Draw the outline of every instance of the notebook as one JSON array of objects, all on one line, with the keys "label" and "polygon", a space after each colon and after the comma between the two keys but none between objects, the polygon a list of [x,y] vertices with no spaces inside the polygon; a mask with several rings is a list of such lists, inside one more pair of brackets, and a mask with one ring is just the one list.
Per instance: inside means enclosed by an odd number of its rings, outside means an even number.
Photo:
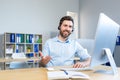
[{"label": "notebook", "polygon": [[[82,79],[89,80],[90,78],[88,75],[81,72],[73,71],[48,71],[47,74],[48,74],[48,78],[51,79],[64,79],[62,80],[67,79]],[[66,75],[66,73],[67,73],[67,74]]]}]

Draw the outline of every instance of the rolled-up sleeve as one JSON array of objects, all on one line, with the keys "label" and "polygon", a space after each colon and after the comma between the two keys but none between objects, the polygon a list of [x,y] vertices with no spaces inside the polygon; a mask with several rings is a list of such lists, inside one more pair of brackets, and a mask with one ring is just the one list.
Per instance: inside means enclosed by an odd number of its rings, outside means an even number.
[{"label": "rolled-up sleeve", "polygon": [[78,56],[79,58],[80,56],[80,60],[83,61],[91,57],[88,52],[87,49],[83,48],[77,41],[76,43],[76,52]]}]

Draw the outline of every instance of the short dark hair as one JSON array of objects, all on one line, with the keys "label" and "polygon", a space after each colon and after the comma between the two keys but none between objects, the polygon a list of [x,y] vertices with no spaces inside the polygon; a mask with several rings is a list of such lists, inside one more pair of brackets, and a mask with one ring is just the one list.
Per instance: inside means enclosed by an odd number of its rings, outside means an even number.
[{"label": "short dark hair", "polygon": [[[74,26],[74,21],[72,17],[70,16],[63,16],[60,20],[58,28],[59,31],[60,29],[60,27],[65,19],[66,20],[72,21],[73,25]],[[73,26],[72,32],[74,29],[74,28]]]}]

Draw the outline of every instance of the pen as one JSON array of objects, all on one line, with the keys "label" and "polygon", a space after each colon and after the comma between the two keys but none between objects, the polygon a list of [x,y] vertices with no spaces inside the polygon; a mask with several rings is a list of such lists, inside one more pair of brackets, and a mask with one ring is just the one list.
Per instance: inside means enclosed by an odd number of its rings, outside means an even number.
[{"label": "pen", "polygon": [[68,72],[65,70],[63,70],[66,75],[68,75]]}]

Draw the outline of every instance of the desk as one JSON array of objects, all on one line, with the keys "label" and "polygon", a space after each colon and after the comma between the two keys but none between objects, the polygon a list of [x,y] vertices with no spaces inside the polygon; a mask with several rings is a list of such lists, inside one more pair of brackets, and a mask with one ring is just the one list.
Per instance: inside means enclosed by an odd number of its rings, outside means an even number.
[{"label": "desk", "polygon": [[[90,80],[120,80],[120,68],[118,68],[118,76],[115,76],[111,74],[99,73],[95,73],[94,71],[96,70],[103,69],[107,69],[107,70],[111,69],[111,67],[105,66],[97,66],[99,67],[95,67],[93,71],[84,71],[80,71],[90,76]],[[62,67],[52,67],[56,70],[58,70]],[[52,80],[54,79],[50,79],[48,80]],[[73,79],[76,80],[78,79]]]},{"label": "desk", "polygon": [[[47,70],[44,68],[29,68],[27,69],[23,69],[9,70],[1,70],[0,73],[0,80],[54,80],[52,79],[47,78]],[[93,72],[95,71],[81,71],[84,73],[90,76],[90,80],[120,80],[120,75],[119,77],[120,73],[120,68],[118,68],[118,76],[111,75],[109,74],[95,73]],[[103,69],[105,68],[109,69],[109,67],[103,66],[99,66],[94,68],[96,69],[94,70],[99,69]],[[56,70],[58,70],[62,67],[52,67]],[[75,80],[77,80],[76,78]]]},{"label": "desk", "polygon": [[47,70],[44,68],[30,68],[26,69],[22,69],[10,70],[1,70],[0,73],[0,80],[48,80],[47,75]]}]

